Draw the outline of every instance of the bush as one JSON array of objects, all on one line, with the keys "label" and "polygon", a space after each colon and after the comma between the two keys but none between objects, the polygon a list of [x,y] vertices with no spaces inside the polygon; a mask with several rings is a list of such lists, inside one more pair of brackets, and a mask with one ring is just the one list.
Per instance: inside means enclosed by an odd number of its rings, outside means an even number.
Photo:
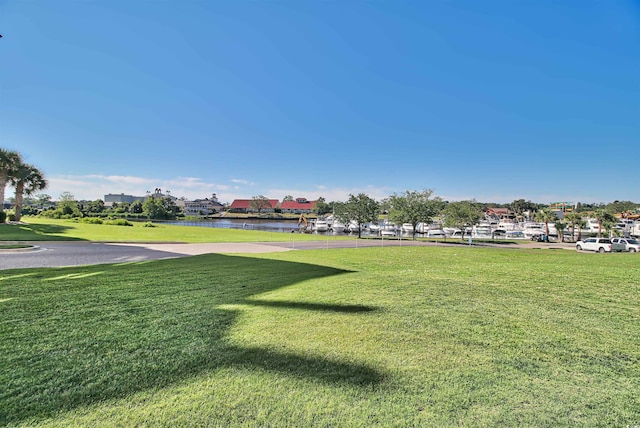
[{"label": "bush", "polygon": [[134,225],[125,219],[115,219],[113,220],[108,220],[104,222],[104,224],[120,226],[132,226]]},{"label": "bush", "polygon": [[86,217],[79,220],[83,223],[94,224],[103,224],[103,220],[101,218],[95,217]]},{"label": "bush", "polygon": [[10,221],[15,221],[15,214],[13,213],[8,213],[7,216],[7,220]]},{"label": "bush", "polygon": [[156,225],[155,225],[151,222],[145,222],[143,225],[143,227],[156,227]]},{"label": "bush", "polygon": [[7,216],[7,214],[2,210],[0,210],[0,224],[3,223],[5,223]]}]

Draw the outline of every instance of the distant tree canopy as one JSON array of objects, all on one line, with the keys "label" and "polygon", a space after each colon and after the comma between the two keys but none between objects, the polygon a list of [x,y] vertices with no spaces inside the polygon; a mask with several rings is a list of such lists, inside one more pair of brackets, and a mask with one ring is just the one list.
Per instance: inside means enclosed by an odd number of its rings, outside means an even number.
[{"label": "distant tree canopy", "polygon": [[84,216],[73,194],[69,192],[64,192],[60,194],[55,209],[43,211],[39,214],[46,217],[55,218],[79,218]]},{"label": "distant tree canopy", "polygon": [[464,238],[465,229],[474,225],[483,217],[483,211],[481,205],[474,200],[468,200],[466,201],[458,201],[448,203],[443,210],[444,222],[445,226],[457,228],[461,229],[462,233],[462,238]]},{"label": "distant tree canopy", "polygon": [[250,202],[250,208],[255,211],[256,211],[260,214],[263,211],[271,208],[271,204],[268,198],[262,195],[257,195],[259,196],[253,196]]},{"label": "distant tree canopy", "polygon": [[314,206],[314,210],[317,214],[321,216],[329,213],[332,211],[332,207],[327,203],[326,203],[325,199],[321,196],[316,201]]},{"label": "distant tree canopy", "polygon": [[361,193],[355,196],[350,194],[347,202],[334,204],[335,216],[343,223],[348,224],[351,222],[355,222],[358,226],[358,237],[361,237],[362,227],[366,224],[377,220],[379,213],[379,204],[374,199],[363,193]]},{"label": "distant tree canopy", "polygon": [[618,213],[625,214],[623,213],[633,212],[640,208],[640,204],[629,201],[619,201],[615,201],[610,203],[605,206],[605,210],[614,214]]},{"label": "distant tree canopy", "polygon": [[390,220],[397,223],[410,223],[413,227],[413,238],[415,241],[415,236],[418,223],[431,223],[435,215],[439,213],[442,208],[444,202],[439,198],[431,198],[434,190],[426,189],[421,191],[406,191],[402,194],[394,194],[388,198],[385,204],[388,207]]},{"label": "distant tree canopy", "polygon": [[525,212],[530,211],[528,212],[539,210],[539,204],[534,203],[530,200],[526,201],[523,199],[519,199],[513,201],[510,205],[509,203],[509,207],[515,214],[521,215]]},{"label": "distant tree canopy", "polygon": [[162,219],[171,220],[176,218],[179,210],[172,198],[167,196],[161,197],[151,196],[146,199],[142,205],[143,213],[148,219]]},{"label": "distant tree canopy", "polygon": [[578,202],[576,205],[576,211],[579,212],[585,212],[594,211],[598,209],[603,209],[605,206],[605,204],[601,202],[599,203],[588,203]]}]

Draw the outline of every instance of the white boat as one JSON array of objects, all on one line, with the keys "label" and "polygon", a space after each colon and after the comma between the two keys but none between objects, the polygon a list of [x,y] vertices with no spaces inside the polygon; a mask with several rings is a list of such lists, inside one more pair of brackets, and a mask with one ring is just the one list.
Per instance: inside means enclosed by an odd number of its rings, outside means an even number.
[{"label": "white boat", "polygon": [[541,223],[532,222],[528,222],[524,224],[522,231],[525,237],[525,238],[529,239],[535,236],[545,235],[545,225]]},{"label": "white boat", "polygon": [[473,227],[472,232],[472,236],[478,238],[491,238],[492,236],[492,227],[490,223],[485,221],[481,221],[481,222]]},{"label": "white boat", "polygon": [[501,229],[507,231],[520,231],[522,230],[521,225],[513,221],[503,219],[503,220],[498,223],[497,228],[497,229]]},{"label": "white boat", "polygon": [[351,221],[347,227],[346,225],[346,230],[347,228],[349,232],[354,233],[358,233],[359,231],[359,224],[355,221]]},{"label": "white boat", "polygon": [[416,232],[424,234],[426,234],[431,230],[444,230],[443,226],[441,222],[436,221],[436,222],[429,223],[425,223],[421,222],[416,225]]},{"label": "white boat", "polygon": [[396,236],[397,232],[397,226],[393,223],[388,222],[384,222],[380,227],[380,228],[379,232],[381,236]]},{"label": "white boat", "polygon": [[426,237],[431,238],[445,239],[447,236],[444,230],[440,229],[431,229],[427,231],[426,236]]},{"label": "white boat", "polygon": [[330,228],[333,232],[334,233],[342,233],[345,231],[345,227],[346,228],[344,224],[336,220],[334,220],[330,227]]},{"label": "white boat", "polygon": [[445,233],[447,237],[455,237],[459,238],[462,237],[462,230],[458,228],[446,227],[442,229]]},{"label": "white boat", "polygon": [[378,223],[372,222],[368,224],[368,226],[370,233],[376,234],[378,233],[380,229],[380,225]]},{"label": "white boat", "polygon": [[314,223],[313,229],[317,232],[324,232],[328,231],[329,227],[329,225],[327,221],[323,219],[317,219]]},{"label": "white boat", "polygon": [[505,239],[523,239],[525,238],[524,233],[520,230],[508,230],[505,235]]},{"label": "white boat", "polygon": [[393,229],[380,229],[379,233],[381,237],[388,236],[396,236],[397,234],[395,230]]},{"label": "white boat", "polygon": [[586,218],[587,226],[581,231],[585,232],[592,233],[598,233],[599,230],[598,221],[599,220],[595,219],[588,218],[587,220]]},{"label": "white boat", "polygon": [[401,231],[404,233],[412,233],[414,232],[414,228],[412,224],[410,223],[403,223],[401,226]]}]

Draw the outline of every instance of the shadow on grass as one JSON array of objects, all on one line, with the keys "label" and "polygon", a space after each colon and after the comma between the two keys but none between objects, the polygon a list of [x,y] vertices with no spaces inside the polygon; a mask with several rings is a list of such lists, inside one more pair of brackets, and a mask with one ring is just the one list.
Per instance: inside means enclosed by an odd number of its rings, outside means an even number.
[{"label": "shadow on grass", "polygon": [[64,225],[42,224],[0,224],[0,241],[73,241],[84,241],[83,239],[64,236],[58,236],[73,228]]},{"label": "shadow on grass", "polygon": [[251,305],[267,307],[292,309],[320,311],[350,313],[365,312],[371,312],[378,309],[370,306],[360,305],[330,304],[322,304],[303,302],[280,301],[247,300],[243,303]]},{"label": "shadow on grass", "polygon": [[379,383],[384,378],[381,373],[363,364],[340,361],[320,356],[299,355],[266,348],[240,347],[231,343],[227,337],[239,314],[238,309],[224,309],[225,305],[247,304],[315,311],[346,312],[356,316],[376,309],[361,305],[256,301],[251,296],[312,279],[325,278],[349,272],[323,266],[272,260],[211,254],[186,258],[125,265],[99,265],[69,268],[6,271],[0,274],[0,393],[0,425],[13,424],[50,417],[58,413],[112,399],[120,399],[139,391],[165,387],[205,372],[227,367],[269,371],[336,384],[369,385]]}]

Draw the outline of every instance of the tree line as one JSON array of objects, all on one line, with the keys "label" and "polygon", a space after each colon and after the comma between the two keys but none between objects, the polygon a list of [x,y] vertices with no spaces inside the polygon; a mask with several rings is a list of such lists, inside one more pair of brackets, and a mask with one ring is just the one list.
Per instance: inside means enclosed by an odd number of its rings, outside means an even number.
[{"label": "tree line", "polygon": [[[380,215],[387,215],[390,221],[398,223],[408,223],[412,225],[415,233],[418,223],[430,223],[437,217],[443,220],[445,226],[459,228],[463,231],[482,220],[486,208],[508,208],[517,216],[522,216],[526,213],[534,213],[534,218],[546,224],[548,236],[548,224],[554,223],[560,234],[566,227],[577,228],[585,227],[583,218],[586,213],[597,219],[603,229],[609,229],[618,221],[613,214],[637,211],[640,204],[629,201],[617,201],[607,204],[577,204],[561,223],[547,205],[535,203],[529,200],[519,199],[507,204],[480,203],[473,200],[449,202],[437,197],[431,189],[408,191],[377,201],[364,193],[350,194],[348,200],[327,202],[322,196],[315,201],[314,212],[320,216],[332,213],[342,222],[359,224],[360,235],[365,224],[377,221]],[[143,201],[115,204],[107,208],[102,200],[88,201],[77,201],[69,191],[61,194],[57,203],[53,204],[49,195],[34,193],[46,189],[47,183],[42,172],[35,166],[25,163],[19,153],[0,148],[0,202],[5,200],[5,188],[9,184],[15,188],[15,196],[13,200],[15,221],[19,221],[22,214],[38,214],[53,218],[69,218],[105,216],[171,220],[183,215],[173,198],[163,195],[151,195]],[[251,207],[259,212],[271,207],[268,198],[261,195],[252,197]],[[39,208],[23,207],[25,200]],[[294,200],[288,194],[283,200]],[[6,214],[0,209],[1,216]]]}]

